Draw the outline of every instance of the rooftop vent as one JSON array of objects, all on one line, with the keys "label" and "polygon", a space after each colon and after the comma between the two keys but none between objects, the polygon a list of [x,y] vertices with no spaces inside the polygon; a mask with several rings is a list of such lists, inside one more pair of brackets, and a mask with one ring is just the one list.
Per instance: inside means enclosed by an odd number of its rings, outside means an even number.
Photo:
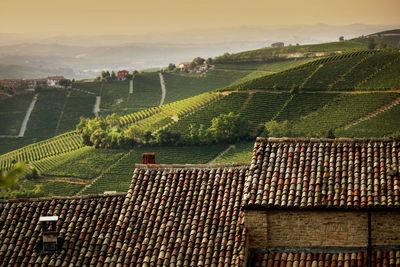
[{"label": "rooftop vent", "polygon": [[56,231],[56,224],[58,220],[58,216],[41,216],[38,221],[42,223],[42,236],[43,246],[42,248],[44,252],[53,252],[59,249],[60,243],[58,239],[58,235]]},{"label": "rooftop vent", "polygon": [[142,156],[142,163],[145,164],[154,164],[156,163],[155,158],[155,153],[143,153]]}]

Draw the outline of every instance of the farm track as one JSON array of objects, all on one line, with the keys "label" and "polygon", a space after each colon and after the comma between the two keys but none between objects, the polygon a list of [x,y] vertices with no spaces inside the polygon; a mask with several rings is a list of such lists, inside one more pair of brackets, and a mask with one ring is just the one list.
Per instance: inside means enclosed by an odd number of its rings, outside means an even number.
[{"label": "farm track", "polygon": [[38,99],[39,94],[35,94],[35,95],[32,101],[29,106],[26,114],[23,121],[19,132],[18,137],[24,137],[25,132],[32,112]]},{"label": "farm track", "polygon": [[166,84],[163,76],[161,72],[159,74],[161,88],[162,94],[161,93],[161,98],[159,106],[162,106],[164,103],[167,91],[166,90]]},{"label": "farm track", "polygon": [[71,90],[87,94],[91,95],[95,95],[95,93],[81,89],[77,88],[70,88],[70,90]]},{"label": "farm track", "polygon": [[400,97],[397,98],[391,102],[386,104],[371,112],[363,116],[358,119],[351,122],[347,124],[342,128],[347,129],[361,122],[372,118],[380,114],[381,113],[386,111],[400,104]]},{"label": "farm track", "polygon": [[54,135],[58,135],[56,134],[58,133],[62,118],[63,118],[64,112],[69,99],[71,94],[71,92],[70,90],[67,94],[66,99],[64,103],[56,126]]},{"label": "farm track", "polygon": [[133,94],[133,84],[134,76],[133,76],[129,83],[129,94]]},{"label": "farm track", "polygon": [[223,156],[224,155],[232,149],[236,148],[236,146],[234,145],[229,145],[227,149],[226,149],[220,153],[213,159],[206,164],[211,164],[215,162],[218,158]]}]

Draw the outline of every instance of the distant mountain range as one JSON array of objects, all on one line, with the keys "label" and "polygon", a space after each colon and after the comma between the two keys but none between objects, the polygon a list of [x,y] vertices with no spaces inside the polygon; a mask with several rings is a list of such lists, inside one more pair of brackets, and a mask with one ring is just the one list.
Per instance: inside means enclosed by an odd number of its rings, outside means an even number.
[{"label": "distant mountain range", "polygon": [[396,25],[371,25],[357,24],[336,26],[321,24],[313,25],[279,26],[258,27],[254,26],[210,29],[195,29],[188,31],[161,33],[156,32],[140,35],[121,35],[83,36],[60,36],[40,33],[18,34],[0,34],[0,78],[32,78],[58,74],[77,79],[95,77],[102,69],[144,69],[164,66],[170,63],[177,63],[190,60],[196,56],[213,57],[227,52],[231,53],[270,46],[274,42],[281,41],[287,44],[299,44],[319,43],[338,40],[339,36],[343,36],[348,39],[381,31],[396,28]]}]

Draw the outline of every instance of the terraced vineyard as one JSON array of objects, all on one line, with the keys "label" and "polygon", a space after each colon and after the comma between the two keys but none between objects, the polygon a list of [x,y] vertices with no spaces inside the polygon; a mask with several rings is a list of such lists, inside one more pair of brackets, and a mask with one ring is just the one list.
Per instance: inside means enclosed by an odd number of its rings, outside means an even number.
[{"label": "terraced vineyard", "polygon": [[216,146],[200,147],[145,147],[137,148],[129,152],[118,162],[114,165],[89,187],[79,194],[103,193],[105,191],[113,191],[126,192],[129,187],[134,168],[134,163],[140,163],[142,153],[147,152],[152,152],[156,153],[156,160],[157,164],[201,164],[209,162],[213,158],[217,156],[220,152],[226,149],[226,145],[214,145]]},{"label": "terraced vineyard", "polygon": [[215,58],[214,63],[223,64],[237,63],[254,62],[265,62],[273,60],[276,60],[276,58],[287,58],[291,56],[304,57],[316,56],[321,54],[324,55],[331,53],[338,53],[339,50],[340,53],[360,50],[361,49],[365,49],[366,45],[358,42],[350,41],[343,42],[335,42],[311,45],[289,46],[278,48],[273,48],[269,47],[248,51],[233,54],[229,54],[221,56]]},{"label": "terraced vineyard", "polygon": [[167,93],[165,103],[168,103],[176,101],[203,93],[212,91],[218,88],[224,87],[247,75],[250,72],[246,71],[237,71],[211,70],[206,73],[201,75],[197,74],[165,73],[164,72],[164,77],[166,84],[167,89]]},{"label": "terraced vineyard", "polygon": [[369,119],[361,122],[347,129],[340,128],[335,132],[339,135],[347,137],[379,137],[383,136],[392,137],[400,137],[400,105],[398,105]]},{"label": "terraced vineyard", "polygon": [[15,96],[0,101],[0,118],[1,124],[0,131],[0,135],[7,135],[14,136],[18,135],[21,125],[26,113],[29,106],[33,98],[34,93],[27,93],[20,95]]},{"label": "terraced vineyard", "polygon": [[[62,159],[52,166],[42,171],[42,174],[46,176],[57,177],[71,177],[87,179],[93,179],[99,175],[110,166],[125,154],[127,150],[117,149],[95,149],[91,147],[85,147],[75,151],[71,152],[61,155]],[[36,162],[33,163],[36,165]],[[53,157],[49,159],[53,159]]]},{"label": "terraced vineyard", "polygon": [[127,99],[125,103],[123,103],[123,107],[138,110],[147,108],[159,105],[161,96],[161,88],[160,83],[159,76],[157,72],[150,73],[143,73],[135,75],[133,86],[133,94],[129,95],[128,92],[128,83],[125,88]]},{"label": "terraced vineyard", "polygon": [[[345,54],[328,57],[312,61],[294,68],[285,71],[226,87],[224,90],[230,90],[237,89],[241,90],[270,89],[288,90],[295,86],[307,90],[343,90],[366,89],[378,89],[382,88],[389,89],[398,89],[400,85],[397,83],[398,79],[399,69],[394,68],[400,56],[398,52],[364,50]],[[386,79],[391,80],[390,87],[385,87],[378,84],[376,88],[363,85],[364,82],[375,77],[381,75],[386,73]]]},{"label": "terraced vineyard", "polygon": [[233,93],[223,97],[217,101],[213,102],[205,108],[201,109],[194,113],[186,117],[181,119],[167,128],[169,131],[174,132],[180,133],[183,137],[188,136],[189,132],[188,132],[190,124],[194,124],[198,125],[202,124],[208,127],[211,125],[211,119],[217,116],[222,113],[235,112],[244,104],[248,96],[248,93]]},{"label": "terraced vineyard", "polygon": [[35,107],[32,112],[30,119],[28,123],[26,131],[25,136],[30,137],[34,137],[39,140],[43,140],[54,136],[58,121],[64,106],[68,92],[64,90],[59,90],[53,89],[51,90],[47,90],[40,92]]},{"label": "terraced vineyard", "polygon": [[59,136],[36,143],[32,144],[16,150],[10,152],[0,156],[0,170],[5,170],[9,168],[17,162],[30,162],[40,160],[44,158],[50,157],[65,153],[71,151],[75,150],[82,147],[82,141],[80,136],[75,132],[70,132]]},{"label": "terraced vineyard", "polygon": [[79,123],[80,117],[84,117],[89,118],[94,116],[93,112],[93,108],[95,101],[95,97],[91,95],[86,94],[79,92],[72,91],[64,107],[62,115],[59,119],[59,126],[56,133],[57,134],[69,131],[74,130],[77,124]]},{"label": "terraced vineyard", "polygon": [[[361,117],[366,114],[390,102],[400,96],[398,93],[366,93],[364,94],[340,94],[326,105],[318,110],[307,115],[294,122],[294,129],[299,133],[305,134],[307,136],[320,136],[331,130],[337,129],[346,124]],[[375,131],[380,131],[378,127]],[[340,133],[335,132],[336,136]],[[393,128],[394,131],[397,128]],[[382,134],[377,136],[382,136]]]},{"label": "terraced vineyard", "polygon": [[274,120],[281,121],[287,120],[291,121],[295,121],[301,117],[318,110],[326,105],[339,95],[334,93],[302,93],[296,95],[289,101],[285,107],[277,116]]}]

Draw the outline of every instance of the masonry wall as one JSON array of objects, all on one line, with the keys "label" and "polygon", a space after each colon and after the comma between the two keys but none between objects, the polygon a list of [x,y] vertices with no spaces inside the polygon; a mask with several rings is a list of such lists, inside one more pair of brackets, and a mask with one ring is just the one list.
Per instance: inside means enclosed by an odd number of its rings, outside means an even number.
[{"label": "masonry wall", "polygon": [[[259,248],[284,246],[305,247],[331,246],[344,247],[367,247],[368,243],[368,212],[346,212],[302,211],[245,211],[245,223],[248,233],[248,241],[249,248]],[[391,245],[400,245],[400,213],[388,212],[384,213],[378,212],[372,213],[372,245],[378,246]]]}]

